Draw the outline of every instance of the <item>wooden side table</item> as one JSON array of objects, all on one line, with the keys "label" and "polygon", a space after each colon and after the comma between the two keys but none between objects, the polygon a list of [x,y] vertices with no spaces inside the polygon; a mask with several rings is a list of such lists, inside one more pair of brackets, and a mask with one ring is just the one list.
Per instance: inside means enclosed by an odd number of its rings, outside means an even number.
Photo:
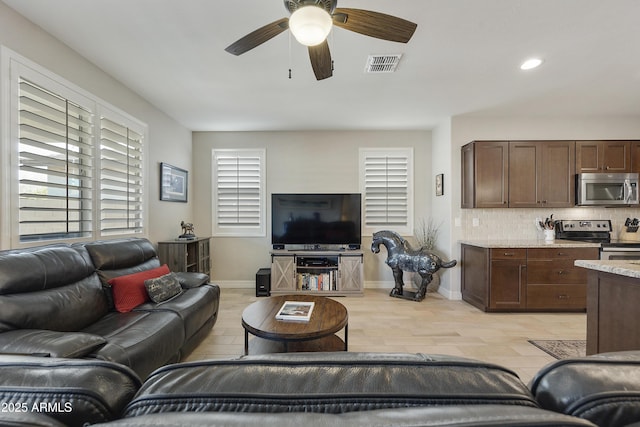
[{"label": "wooden side table", "polygon": [[[245,330],[245,343],[244,350],[245,356],[250,353],[261,354],[279,352],[334,351],[348,351],[348,314],[346,308],[341,304],[329,298],[310,295],[284,295],[262,299],[250,305],[242,313],[242,325]],[[285,301],[306,301],[315,303],[311,318],[308,322],[297,322],[276,320],[275,316]],[[344,340],[334,334],[344,328]],[[256,337],[249,343],[249,333]]]},{"label": "wooden side table", "polygon": [[198,238],[191,240],[171,240],[158,242],[158,256],[162,264],[167,264],[170,270],[174,272],[197,272],[210,275],[210,267],[211,263],[210,256],[210,237]]}]

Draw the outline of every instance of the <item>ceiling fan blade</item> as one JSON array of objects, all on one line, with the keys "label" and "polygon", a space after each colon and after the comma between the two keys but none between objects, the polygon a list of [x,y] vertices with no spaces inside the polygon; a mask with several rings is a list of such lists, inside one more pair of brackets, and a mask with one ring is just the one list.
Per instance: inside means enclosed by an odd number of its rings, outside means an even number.
[{"label": "ceiling fan blade", "polygon": [[390,41],[406,43],[411,39],[417,27],[417,24],[394,16],[368,10],[347,8],[336,8],[333,14],[333,21],[336,26],[368,36]]},{"label": "ceiling fan blade", "polygon": [[326,40],[324,42],[316,46],[310,46],[308,49],[313,70],[317,80],[322,80],[331,77],[333,73],[333,67],[331,55],[328,43]]},{"label": "ceiling fan blade", "polygon": [[260,45],[288,29],[288,18],[282,18],[282,19],[275,21],[260,28],[250,33],[236,41],[225,49],[228,52],[235,55],[240,55]]}]

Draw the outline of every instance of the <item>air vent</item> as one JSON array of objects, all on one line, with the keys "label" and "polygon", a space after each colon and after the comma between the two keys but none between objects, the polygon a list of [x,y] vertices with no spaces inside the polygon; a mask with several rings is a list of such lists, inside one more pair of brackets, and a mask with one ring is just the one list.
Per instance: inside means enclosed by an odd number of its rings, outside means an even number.
[{"label": "air vent", "polygon": [[394,55],[370,55],[367,60],[365,71],[367,73],[390,73],[395,72],[401,58],[403,54],[396,54]]}]

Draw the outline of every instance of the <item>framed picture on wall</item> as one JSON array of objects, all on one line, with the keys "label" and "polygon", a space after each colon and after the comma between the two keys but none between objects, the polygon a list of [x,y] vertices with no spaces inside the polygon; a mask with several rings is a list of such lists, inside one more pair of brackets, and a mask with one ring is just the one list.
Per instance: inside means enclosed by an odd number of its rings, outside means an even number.
[{"label": "framed picture on wall", "polygon": [[436,196],[442,196],[443,194],[443,174],[437,174],[435,178],[435,184]]},{"label": "framed picture on wall", "polygon": [[160,200],[164,201],[181,202],[187,202],[188,188],[188,171],[163,162],[160,165]]}]

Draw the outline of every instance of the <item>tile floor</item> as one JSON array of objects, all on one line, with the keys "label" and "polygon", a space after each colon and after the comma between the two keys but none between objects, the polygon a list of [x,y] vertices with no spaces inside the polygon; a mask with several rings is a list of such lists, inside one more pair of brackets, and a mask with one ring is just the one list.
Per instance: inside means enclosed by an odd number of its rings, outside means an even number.
[{"label": "tile floor", "polygon": [[[335,299],[347,307],[349,314],[349,351],[394,352],[405,352],[456,355],[496,363],[514,370],[524,382],[528,382],[539,369],[555,359],[526,341],[530,339],[586,339],[586,315],[582,313],[485,313],[462,301],[450,301],[431,291],[421,303],[389,297],[387,289],[366,289],[364,297],[339,297]],[[222,289],[218,321],[208,336],[185,360],[217,359],[237,357],[242,354],[244,345],[244,333],[241,324],[242,311],[249,304],[257,300],[253,289]]]}]

